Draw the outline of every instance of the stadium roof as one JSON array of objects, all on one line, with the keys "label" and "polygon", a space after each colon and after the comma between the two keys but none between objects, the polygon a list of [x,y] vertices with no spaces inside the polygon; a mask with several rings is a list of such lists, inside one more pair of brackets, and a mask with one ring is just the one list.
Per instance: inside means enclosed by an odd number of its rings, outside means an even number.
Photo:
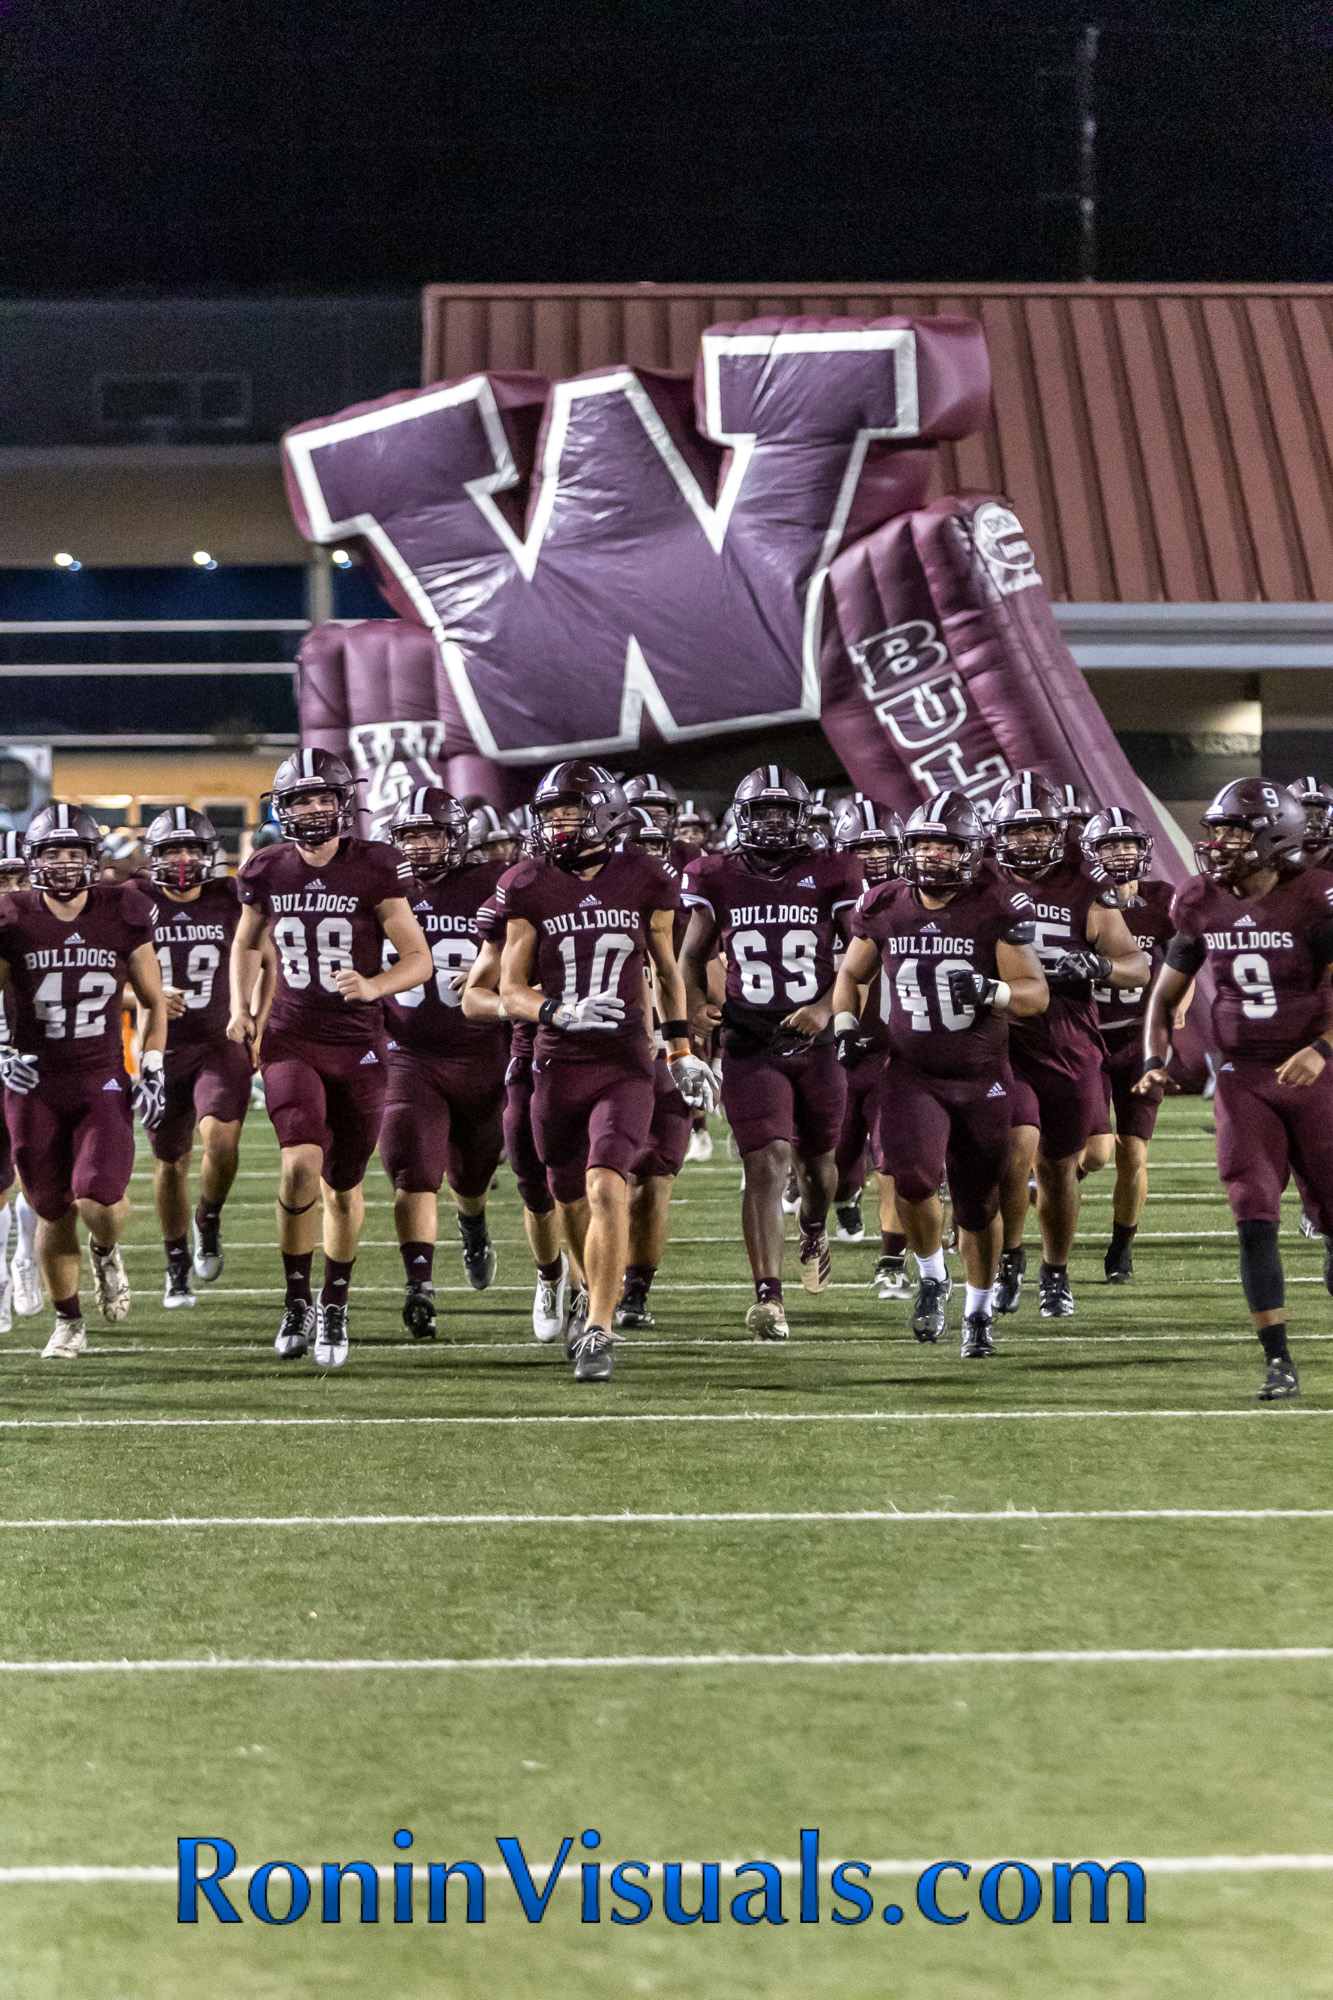
[{"label": "stadium roof", "polygon": [[994,383],[994,423],[986,434],[940,448],[941,490],[988,488],[1009,494],[1033,540],[1051,597],[1078,603],[1308,602],[1333,599],[1333,286],[1067,284],[870,287],[863,285],[639,285],[429,286],[424,293],[424,381],[456,377],[481,369],[535,369],[555,378],[615,363],[685,370],[693,368],[700,332],[711,323],[774,315],[966,314],[980,319],[987,333]]}]

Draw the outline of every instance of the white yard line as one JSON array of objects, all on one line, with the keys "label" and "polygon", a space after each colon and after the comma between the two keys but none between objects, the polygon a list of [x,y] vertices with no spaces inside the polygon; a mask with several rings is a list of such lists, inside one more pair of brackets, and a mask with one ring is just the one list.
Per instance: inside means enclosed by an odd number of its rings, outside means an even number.
[{"label": "white yard line", "polygon": [[[627,1350],[746,1350],[760,1347],[779,1354],[799,1349],[824,1351],[836,1348],[882,1348],[887,1341],[913,1349],[906,1322],[896,1322],[877,1333],[790,1338],[779,1345],[748,1335],[720,1338],[685,1336],[666,1338],[629,1337]],[[1000,1348],[1043,1347],[1053,1344],[1225,1344],[1249,1347],[1254,1343],[1250,1332],[1150,1334],[1009,1334],[1002,1331],[996,1336]],[[532,1339],[520,1340],[457,1338],[447,1333],[433,1345],[410,1340],[353,1340],[359,1352],[390,1353],[426,1353],[515,1351],[560,1356],[559,1348],[546,1347]],[[236,1342],[221,1340],[163,1345],[146,1341],[88,1345],[83,1352],[93,1354],[161,1356],[190,1353],[271,1353],[271,1341]],[[42,1346],[35,1341],[31,1345],[0,1347],[0,1355],[40,1355]],[[1333,1341],[1333,1333],[1300,1333],[1301,1345]]]},{"label": "white yard line", "polygon": [[167,1517],[113,1517],[0,1519],[0,1531],[55,1529],[148,1529],[358,1527],[524,1527],[544,1525],[639,1525],[890,1524],[1089,1522],[1333,1520],[1333,1508],[1196,1508],[1053,1510],[1007,1508],[975,1511],[872,1509],[848,1510],[567,1513],[498,1513]]},{"label": "white yard line", "polygon": [[69,1675],[232,1671],[328,1673],[619,1670],[864,1666],[877,1667],[1178,1665],[1333,1661],[1333,1647],[1292,1647],[911,1652],[742,1653],[468,1658],[385,1658],[315,1659],[248,1657],[234,1658],[0,1661],[0,1674]]},{"label": "white yard line", "polygon": [[581,1426],[631,1424],[848,1423],[1134,1420],[1150,1421],[1255,1419],[1273,1424],[1292,1420],[1333,1417],[1333,1408],[1286,1406],[1279,1412],[1259,1407],[1169,1410],[1151,1409],[811,1412],[709,1412],[495,1415],[158,1417],[0,1418],[0,1430],[57,1429],[85,1432],[125,1428],[171,1429],[186,1428],[354,1427],[458,1427]]}]

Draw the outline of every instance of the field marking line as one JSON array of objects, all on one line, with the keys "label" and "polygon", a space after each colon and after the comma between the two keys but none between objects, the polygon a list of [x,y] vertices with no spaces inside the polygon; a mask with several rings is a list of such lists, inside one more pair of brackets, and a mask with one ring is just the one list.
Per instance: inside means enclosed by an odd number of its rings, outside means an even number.
[{"label": "field marking line", "polygon": [[[837,1347],[881,1348],[889,1341],[912,1351],[914,1344],[904,1323],[887,1324],[882,1332],[791,1338],[777,1346],[754,1335],[722,1338],[684,1335],[666,1338],[630,1338],[626,1343],[628,1350],[747,1349],[762,1347],[778,1353],[802,1349],[823,1351]],[[1053,1344],[1211,1344],[1252,1345],[1253,1335],[1246,1332],[1210,1334],[999,1334],[1000,1348],[1043,1347]],[[447,1335],[434,1346],[410,1340],[360,1339],[354,1343],[362,1353],[424,1353],[517,1351],[538,1355],[545,1350],[533,1340],[457,1338]],[[222,1340],[165,1345],[147,1341],[87,1345],[85,1354],[138,1355],[264,1353],[273,1351],[270,1340],[239,1342]],[[0,1347],[0,1355],[40,1355],[41,1349],[35,1341],[32,1345]],[[1333,1333],[1300,1333],[1301,1344],[1333,1342]]]},{"label": "field marking line", "polygon": [[[1333,1854],[1265,1854],[1143,1858],[1136,1862],[1147,1874],[1161,1875],[1333,1871]],[[38,1864],[0,1868],[0,1886],[30,1884],[87,1884],[105,1882],[177,1886],[178,1874],[176,1867],[110,1865]],[[932,1862],[897,1858],[869,1861],[870,1876],[919,1876]],[[784,1879],[800,1877],[802,1862],[786,1857],[757,1857],[769,1860]],[[511,1880],[509,1870],[499,1863],[480,1864],[484,1879],[502,1884]],[[261,1864],[238,1864],[227,1881],[248,1882]],[[1006,1857],[997,1856],[971,1860],[965,1865],[980,1873]],[[841,1862],[828,1858],[817,1865],[820,1879],[829,1879]],[[661,1879],[665,1865],[661,1860],[642,1863],[650,1880]],[[577,1869],[563,1872],[556,1880],[563,1886],[582,1886]],[[425,1886],[429,1881],[427,1865],[415,1864],[412,1871],[414,1884]],[[383,1863],[375,1871],[387,1887],[392,1885],[394,1863]],[[1027,1862],[1041,1874],[1051,1874],[1055,1861],[1038,1859]],[[320,1880],[320,1863],[306,1863],[303,1870],[314,1883]],[[701,1864],[687,1861],[681,1864],[687,1880],[694,1880]],[[738,1858],[718,1864],[728,1874],[747,1864]],[[532,1863],[535,1872],[545,1877],[553,1862]],[[1101,1858],[1102,1867],[1114,1866],[1113,1858]]]},{"label": "field marking line", "polygon": [[148,1529],[356,1527],[519,1527],[553,1525],[639,1525],[890,1524],[1092,1522],[1333,1520],[1333,1508],[1197,1508],[1057,1510],[1007,1508],[974,1511],[874,1509],[847,1510],[554,1513],[459,1513],[267,1516],[26,1518],[0,1519],[0,1530],[93,1529]]},{"label": "field marking line", "polygon": [[[1264,1854],[1142,1858],[1136,1864],[1148,1874],[1181,1875],[1232,1873],[1326,1872],[1333,1869],[1333,1854]],[[0,1885],[117,1883],[177,1886],[178,1874],[176,1867],[81,1864],[35,1864],[0,1868]],[[895,1858],[867,1862],[872,1877],[899,1875],[918,1877],[932,1862]],[[800,1878],[802,1862],[786,1857],[758,1857],[766,1859],[785,1878]],[[479,1864],[485,1880],[504,1883],[511,1879],[509,1870],[499,1863]],[[238,1864],[227,1881],[248,1882],[261,1864]],[[971,1860],[966,1865],[980,1873],[1006,1857],[997,1856]],[[828,1858],[817,1865],[820,1879],[829,1879],[841,1862]],[[643,1863],[650,1880],[662,1878],[664,1867],[662,1860]],[[424,1886],[429,1882],[427,1865],[415,1864],[413,1870],[413,1883]],[[556,1880],[566,1886],[582,1886],[577,1869],[564,1872]],[[393,1863],[377,1865],[377,1873],[386,1886],[393,1884]],[[1054,1860],[1028,1860],[1039,1873],[1051,1874]],[[320,1880],[320,1863],[306,1863],[303,1870],[315,1883]],[[726,1874],[746,1865],[740,1858],[719,1863]],[[693,1881],[699,1870],[698,1862],[683,1862],[685,1877]],[[553,1862],[532,1863],[535,1872],[545,1877]],[[1102,1857],[1101,1866],[1114,1866],[1112,1858]]]},{"label": "field marking line", "polygon": [[978,1422],[1005,1421],[1255,1419],[1273,1424],[1299,1419],[1333,1418],[1333,1408],[1287,1407],[1278,1412],[1261,1407],[1179,1410],[1146,1409],[820,1412],[640,1413],[429,1416],[360,1416],[120,1417],[24,1418],[0,1419],[0,1430],[63,1429],[88,1432],[109,1428],[428,1427],[563,1426],[639,1424]]},{"label": "field marking line", "polygon": [[0,1661],[0,1674],[164,1673],[230,1671],[287,1672],[439,1672],[565,1670],[625,1670],[796,1667],[822,1668],[843,1666],[908,1667],[1072,1665],[1168,1665],[1316,1661],[1333,1661],[1333,1646],[1290,1647],[912,1652],[741,1653],[465,1658],[433,1657],[394,1659],[355,1658],[343,1659],[240,1657],[141,1659]]}]

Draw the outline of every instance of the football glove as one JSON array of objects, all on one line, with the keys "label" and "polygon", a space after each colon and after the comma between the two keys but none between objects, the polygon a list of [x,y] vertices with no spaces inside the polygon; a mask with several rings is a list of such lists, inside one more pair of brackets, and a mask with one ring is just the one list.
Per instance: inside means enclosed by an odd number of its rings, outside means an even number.
[{"label": "football glove", "polygon": [[37,1056],[21,1054],[9,1041],[0,1042],[0,1085],[18,1095],[25,1095],[35,1087],[38,1081]]},{"label": "football glove", "polygon": [[1003,982],[969,969],[953,968],[946,973],[951,1002],[955,1011],[960,1013],[972,1009],[976,1011],[991,1007],[999,995]]},{"label": "football glove", "polygon": [[835,1033],[835,1046],[837,1059],[840,1065],[849,1070],[858,1066],[870,1052],[872,1047],[871,1038],[861,1033],[859,1025],[855,1028],[842,1030]]},{"label": "football glove", "polygon": [[583,997],[571,1004],[562,1004],[553,1015],[553,1025],[569,1032],[597,1030],[610,1031],[622,1026],[626,1006],[618,996],[610,994],[598,994]]},{"label": "football glove", "polygon": [[683,1053],[669,1057],[669,1069],[672,1080],[684,1101],[692,1110],[710,1112],[716,1107],[717,1088],[710,1066],[691,1053]]},{"label": "football glove", "polygon": [[1089,998],[1094,984],[1106,983],[1112,968],[1110,959],[1091,949],[1081,949],[1065,953],[1047,975],[1048,985],[1051,991],[1069,997],[1083,999]]},{"label": "football glove", "polygon": [[132,1086],[132,1103],[145,1130],[152,1133],[165,1116],[165,1080],[162,1052],[150,1051],[143,1054],[140,1061],[140,1071]]}]

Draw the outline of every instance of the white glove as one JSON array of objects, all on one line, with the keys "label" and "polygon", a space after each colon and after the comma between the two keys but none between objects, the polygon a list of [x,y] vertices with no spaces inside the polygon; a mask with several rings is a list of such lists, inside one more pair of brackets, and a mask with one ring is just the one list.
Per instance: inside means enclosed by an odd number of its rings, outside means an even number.
[{"label": "white glove", "polygon": [[611,1031],[623,1024],[625,1004],[617,995],[597,994],[578,999],[572,1006],[561,1004],[553,1017],[553,1025],[570,1032],[593,1030]]},{"label": "white glove", "polygon": [[0,1046],[0,1084],[19,1095],[25,1095],[38,1084],[37,1056],[21,1054],[10,1042],[2,1042]]},{"label": "white glove", "polygon": [[713,1111],[717,1101],[717,1089],[711,1067],[691,1053],[683,1053],[669,1058],[669,1068],[672,1080],[686,1104],[694,1110]]},{"label": "white glove", "polygon": [[162,1052],[149,1050],[140,1057],[140,1074],[132,1086],[132,1102],[145,1130],[151,1132],[157,1128],[165,1114],[165,1081]]}]

